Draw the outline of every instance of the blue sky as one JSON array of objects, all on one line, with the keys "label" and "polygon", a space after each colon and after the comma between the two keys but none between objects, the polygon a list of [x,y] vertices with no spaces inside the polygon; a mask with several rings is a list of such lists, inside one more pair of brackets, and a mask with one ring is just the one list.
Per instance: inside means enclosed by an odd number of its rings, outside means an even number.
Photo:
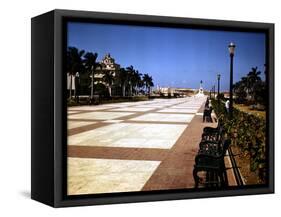
[{"label": "blue sky", "polygon": [[217,84],[216,75],[221,73],[221,90],[228,90],[229,86],[229,64],[230,60],[228,50],[228,44],[233,41],[236,45],[234,61],[234,82],[240,80],[241,77],[246,75],[252,68],[257,66],[263,75],[266,54],[265,50],[266,44],[265,34],[261,33],[232,32],[189,29],[170,28],[164,27],[152,27],[102,24],[70,22],[68,25],[68,33],[67,46],[73,46],[91,52],[97,52],[99,62],[109,52],[117,63],[124,67],[132,65],[142,73],[149,73],[153,78],[154,85],[164,86],[183,87],[198,88],[200,80],[203,80],[203,85],[204,89],[210,89],[212,85]]}]

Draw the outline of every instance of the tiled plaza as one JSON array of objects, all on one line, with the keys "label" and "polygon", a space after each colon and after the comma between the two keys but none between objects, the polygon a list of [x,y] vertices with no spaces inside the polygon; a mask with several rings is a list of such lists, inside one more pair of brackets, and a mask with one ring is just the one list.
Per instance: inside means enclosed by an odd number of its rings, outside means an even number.
[{"label": "tiled plaza", "polygon": [[151,190],[193,188],[194,185],[192,173],[194,161],[203,127],[215,125],[212,123],[202,123],[202,116],[203,106],[206,100],[206,97],[187,97],[189,98],[167,99],[158,99],[147,101],[121,103],[91,106],[70,107],[68,113],[68,194],[72,195],[79,194],[87,194],[134,191]]}]

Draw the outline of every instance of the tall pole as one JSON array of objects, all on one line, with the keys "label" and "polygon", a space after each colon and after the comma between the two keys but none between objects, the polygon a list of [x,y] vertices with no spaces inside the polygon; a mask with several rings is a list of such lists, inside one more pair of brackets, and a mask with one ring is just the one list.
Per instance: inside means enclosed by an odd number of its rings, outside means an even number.
[{"label": "tall pole", "polygon": [[91,92],[90,95],[91,93],[90,101],[91,105],[93,102],[94,88],[94,66],[91,66],[92,73],[91,74]]},{"label": "tall pole", "polygon": [[94,82],[93,73],[92,71],[91,82],[91,101],[93,98],[93,88]]},{"label": "tall pole", "polygon": [[218,112],[218,116],[220,113],[220,95],[219,97],[220,91],[220,76],[222,75],[218,74],[217,75],[218,86],[216,87],[218,87],[217,92],[217,98],[218,106],[217,108]]},{"label": "tall pole", "polygon": [[232,53],[230,53],[230,87],[229,91],[230,101],[229,110],[230,108],[230,116],[232,119],[233,111],[233,60],[234,54]]},{"label": "tall pole", "polygon": [[72,73],[70,73],[70,101],[72,97]]},{"label": "tall pole", "polygon": [[218,82],[218,84],[217,95],[218,93],[217,97],[219,100],[220,88],[220,74],[218,74],[218,80],[217,78]]}]

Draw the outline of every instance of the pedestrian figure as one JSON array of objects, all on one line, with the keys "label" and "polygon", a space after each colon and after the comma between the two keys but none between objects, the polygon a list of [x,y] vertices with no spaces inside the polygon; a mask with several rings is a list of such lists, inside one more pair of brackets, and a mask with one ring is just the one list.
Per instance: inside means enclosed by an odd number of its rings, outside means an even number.
[{"label": "pedestrian figure", "polygon": [[209,108],[209,98],[208,96],[205,104],[205,108]]},{"label": "pedestrian figure", "polygon": [[211,105],[210,106],[210,101],[209,96],[206,101],[204,110],[203,115],[203,122],[207,121],[208,122],[213,122],[212,119],[211,114],[213,109]]},{"label": "pedestrian figure", "polygon": [[229,113],[230,101],[228,99],[225,103],[225,108],[227,112],[228,113]]}]

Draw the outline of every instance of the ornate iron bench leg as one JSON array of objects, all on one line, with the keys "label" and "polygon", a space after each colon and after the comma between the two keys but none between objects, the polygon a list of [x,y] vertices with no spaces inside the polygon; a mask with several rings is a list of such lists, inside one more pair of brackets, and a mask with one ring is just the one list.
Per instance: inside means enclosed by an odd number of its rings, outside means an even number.
[{"label": "ornate iron bench leg", "polygon": [[198,188],[200,178],[199,178],[197,174],[198,172],[198,171],[195,167],[193,170],[193,176],[195,184],[195,188]]},{"label": "ornate iron bench leg", "polygon": [[223,173],[224,177],[224,181],[225,187],[227,187],[229,183],[228,184],[228,179],[226,170],[225,167]]}]

